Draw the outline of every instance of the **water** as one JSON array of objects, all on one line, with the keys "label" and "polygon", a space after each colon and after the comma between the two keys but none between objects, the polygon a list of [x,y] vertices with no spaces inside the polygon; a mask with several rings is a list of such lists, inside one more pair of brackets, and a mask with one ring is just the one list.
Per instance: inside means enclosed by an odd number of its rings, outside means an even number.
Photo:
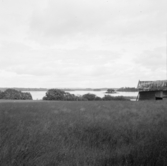
[{"label": "water", "polygon": [[40,100],[45,96],[46,92],[47,91],[24,91],[22,92],[27,92],[31,94],[34,101],[35,100]]},{"label": "water", "polygon": [[[97,95],[95,96],[104,97],[105,95],[118,96],[124,96],[137,97],[138,93],[139,92],[118,92],[113,94],[109,94],[105,93],[107,91],[65,91],[75,95],[83,95],[89,93]],[[25,91],[30,93],[31,93],[31,94],[33,98],[33,100],[40,100],[45,96],[46,92],[47,91]]]}]

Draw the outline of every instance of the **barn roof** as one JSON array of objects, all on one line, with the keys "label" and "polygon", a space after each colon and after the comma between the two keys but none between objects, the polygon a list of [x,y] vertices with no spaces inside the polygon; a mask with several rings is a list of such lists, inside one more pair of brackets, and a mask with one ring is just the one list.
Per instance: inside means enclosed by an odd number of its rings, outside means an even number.
[{"label": "barn roof", "polygon": [[155,81],[139,81],[137,88],[138,89],[140,90],[138,91],[152,91],[163,90],[167,90],[167,80],[159,80]]}]

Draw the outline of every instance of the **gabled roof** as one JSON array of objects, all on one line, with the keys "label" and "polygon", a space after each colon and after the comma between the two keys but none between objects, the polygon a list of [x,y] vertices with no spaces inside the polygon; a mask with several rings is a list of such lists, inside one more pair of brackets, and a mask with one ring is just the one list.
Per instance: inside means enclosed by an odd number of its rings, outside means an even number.
[{"label": "gabled roof", "polygon": [[159,80],[155,81],[139,81],[138,84],[137,89],[139,89],[139,91],[152,91],[163,90],[167,90],[167,80]]}]

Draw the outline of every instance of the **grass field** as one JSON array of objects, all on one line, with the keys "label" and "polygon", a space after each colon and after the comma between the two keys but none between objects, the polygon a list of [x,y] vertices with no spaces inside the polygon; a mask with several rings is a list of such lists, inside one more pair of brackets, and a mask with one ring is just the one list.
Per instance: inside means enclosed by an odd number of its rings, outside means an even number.
[{"label": "grass field", "polygon": [[3,166],[157,166],[167,165],[167,102],[165,101],[140,102],[120,101],[94,101],[90,102],[86,101],[79,102],[43,101],[0,101],[0,165]]}]

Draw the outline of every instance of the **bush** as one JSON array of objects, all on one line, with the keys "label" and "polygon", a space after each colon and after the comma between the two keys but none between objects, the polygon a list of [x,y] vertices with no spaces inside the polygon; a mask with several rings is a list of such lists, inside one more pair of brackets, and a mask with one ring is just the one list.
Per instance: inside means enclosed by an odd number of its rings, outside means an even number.
[{"label": "bush", "polygon": [[117,96],[113,98],[116,100],[123,100],[130,101],[130,99],[123,96]]},{"label": "bush", "polygon": [[4,95],[4,94],[1,90],[0,92],[0,99],[3,99]]},{"label": "bush", "polygon": [[125,98],[127,97],[119,96],[114,96],[106,95],[101,99],[106,101],[113,100],[121,100],[130,101],[130,99]]},{"label": "bush", "polygon": [[76,100],[79,101],[87,101],[89,100],[85,98],[81,95],[82,96],[76,96]]},{"label": "bush", "polygon": [[88,101],[92,101],[96,99],[96,95],[88,93],[88,94],[83,95],[83,98],[87,99]]},{"label": "bush", "polygon": [[96,96],[95,100],[97,101],[101,101],[103,99],[101,98],[97,96]]}]

